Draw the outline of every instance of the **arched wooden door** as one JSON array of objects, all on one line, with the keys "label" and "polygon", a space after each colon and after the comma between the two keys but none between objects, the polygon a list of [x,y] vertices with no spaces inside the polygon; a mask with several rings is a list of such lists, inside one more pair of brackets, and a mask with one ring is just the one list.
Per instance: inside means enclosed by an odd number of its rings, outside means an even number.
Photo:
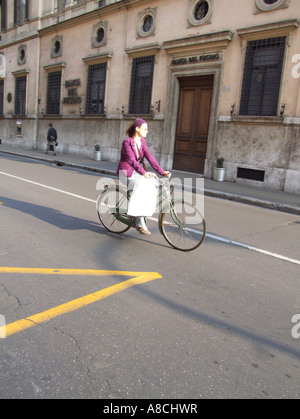
[{"label": "arched wooden door", "polygon": [[213,75],[205,76],[183,78],[179,79],[180,85],[180,92],[175,145],[173,165],[173,169],[203,174],[206,155],[210,116],[213,87]]}]

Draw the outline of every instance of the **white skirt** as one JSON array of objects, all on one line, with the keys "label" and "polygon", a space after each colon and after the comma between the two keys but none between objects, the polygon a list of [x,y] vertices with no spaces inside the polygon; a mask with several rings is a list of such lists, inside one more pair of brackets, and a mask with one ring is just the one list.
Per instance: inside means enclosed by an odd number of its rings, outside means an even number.
[{"label": "white skirt", "polygon": [[133,190],[129,203],[128,208],[128,215],[137,217],[142,216],[152,216],[155,212],[157,200],[157,195],[156,180],[153,178],[146,178],[142,176],[135,171],[130,179],[129,177],[129,188]]}]

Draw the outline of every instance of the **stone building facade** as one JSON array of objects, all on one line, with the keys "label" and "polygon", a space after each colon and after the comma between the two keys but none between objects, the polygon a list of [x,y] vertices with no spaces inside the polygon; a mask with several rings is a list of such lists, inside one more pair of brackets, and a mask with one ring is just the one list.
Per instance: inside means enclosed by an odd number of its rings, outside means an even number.
[{"label": "stone building facade", "polygon": [[299,0],[33,0],[0,0],[1,31],[0,36],[0,137],[3,143],[43,150],[49,121],[53,123],[59,134],[59,151],[91,156],[96,143],[100,144],[103,159],[117,162],[127,126],[134,118],[142,116],[147,120],[150,128],[147,140],[152,152],[165,169],[199,173],[211,179],[216,158],[225,158],[226,180],[300,193],[300,31],[299,27],[300,11]]}]

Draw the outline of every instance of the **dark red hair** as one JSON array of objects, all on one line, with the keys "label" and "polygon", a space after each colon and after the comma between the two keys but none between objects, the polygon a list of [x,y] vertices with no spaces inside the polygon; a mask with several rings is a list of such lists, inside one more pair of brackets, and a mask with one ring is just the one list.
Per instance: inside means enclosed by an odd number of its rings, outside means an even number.
[{"label": "dark red hair", "polygon": [[147,122],[141,118],[138,118],[130,124],[126,132],[126,135],[129,137],[133,138],[135,133],[136,128],[139,127],[145,123]]}]

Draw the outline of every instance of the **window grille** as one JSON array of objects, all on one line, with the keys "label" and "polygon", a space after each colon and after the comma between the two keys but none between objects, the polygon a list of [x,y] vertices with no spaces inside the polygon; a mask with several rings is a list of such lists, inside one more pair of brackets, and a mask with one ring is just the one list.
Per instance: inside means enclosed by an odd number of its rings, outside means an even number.
[{"label": "window grille", "polygon": [[4,102],[4,80],[0,80],[0,116],[3,116],[4,112],[3,106]]},{"label": "window grille", "polygon": [[22,24],[24,21],[29,19],[29,0],[14,0],[14,24]]},{"label": "window grille", "polygon": [[285,47],[285,37],[274,38],[252,41],[248,43],[246,54],[244,74],[241,100],[240,115],[270,116],[276,116],[277,112],[283,60]]},{"label": "window grille", "polygon": [[194,10],[194,15],[195,19],[199,21],[205,18],[208,13],[209,9],[209,5],[207,1],[200,1],[196,6]]},{"label": "window grille", "polygon": [[60,11],[64,10],[64,9],[66,5],[66,0],[57,0],[57,7],[58,11]]},{"label": "window grille", "polygon": [[106,75],[107,63],[95,65],[89,67],[88,76],[87,96],[86,109],[86,114],[104,114],[105,93]]},{"label": "window grille", "polygon": [[7,0],[0,0],[0,31],[5,31],[7,28]]},{"label": "window grille", "polygon": [[26,84],[27,78],[25,75],[24,77],[20,77],[16,78],[15,89],[15,115],[25,115],[26,97]]},{"label": "window grille", "polygon": [[47,104],[46,113],[49,115],[59,115],[60,113],[60,108],[61,86],[61,79],[62,75],[61,71],[56,72],[48,73],[47,99]]},{"label": "window grille", "polygon": [[147,56],[133,59],[132,71],[131,86],[130,94],[129,113],[132,114],[150,114],[151,110],[152,82],[153,83],[154,56]]}]

